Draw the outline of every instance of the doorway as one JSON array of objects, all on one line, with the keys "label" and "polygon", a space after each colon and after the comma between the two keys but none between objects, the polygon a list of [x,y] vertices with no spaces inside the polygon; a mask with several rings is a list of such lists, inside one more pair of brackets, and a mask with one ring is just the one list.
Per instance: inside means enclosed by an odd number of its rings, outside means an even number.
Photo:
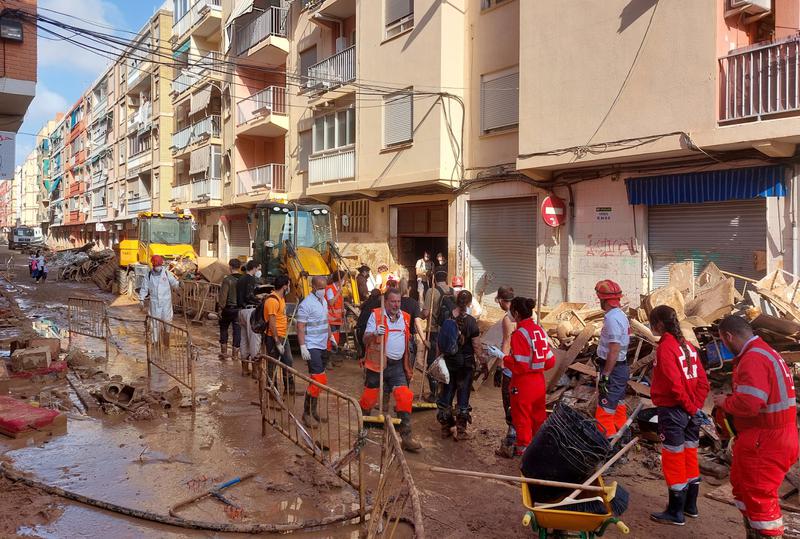
[{"label": "doorway", "polygon": [[415,285],[415,268],[416,262],[427,250],[431,255],[431,259],[435,261],[437,253],[443,253],[446,263],[448,259],[448,206],[446,201],[430,203],[402,205],[397,208],[398,263],[407,270],[410,280],[411,296],[416,299],[420,299]]}]

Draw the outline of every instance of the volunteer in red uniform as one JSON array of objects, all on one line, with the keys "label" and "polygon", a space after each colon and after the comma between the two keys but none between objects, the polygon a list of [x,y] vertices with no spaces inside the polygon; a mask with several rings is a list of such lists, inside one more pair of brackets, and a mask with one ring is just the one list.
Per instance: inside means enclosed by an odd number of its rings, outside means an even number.
[{"label": "volunteer in red uniform", "polygon": [[732,418],[737,435],[734,445],[730,478],[736,505],[742,511],[748,537],[782,537],[784,529],[778,497],[778,489],[791,466],[798,460],[798,431],[796,421],[796,397],[792,374],[781,356],[761,339],[753,334],[753,330],[744,318],[732,315],[723,319],[719,326],[720,339],[736,355],[733,374],[733,395],[716,395],[713,402]]},{"label": "volunteer in red uniform", "polygon": [[511,352],[503,358],[504,367],[511,371],[510,396],[511,416],[516,432],[514,456],[521,456],[539,429],[546,419],[546,388],[544,371],[554,366],[555,359],[543,329],[532,320],[535,303],[532,298],[516,297],[511,301],[510,312],[517,324],[517,328],[511,336]]},{"label": "volunteer in red uniform", "polygon": [[[365,375],[365,386],[360,399],[360,406],[364,415],[369,415],[380,397],[380,377],[383,376],[384,390],[393,392],[397,415],[401,422],[398,429],[404,450],[415,452],[421,450],[421,444],[412,437],[411,420],[413,393],[409,386],[413,373],[409,352],[411,318],[409,314],[401,310],[401,293],[397,288],[390,288],[384,295],[384,308],[373,309],[366,326],[364,337],[366,352],[364,359]],[[381,373],[381,347],[384,351],[384,369]]]},{"label": "volunteer in red uniform", "polygon": [[343,271],[337,271],[331,275],[331,283],[326,288],[325,293],[325,297],[328,307],[328,317],[330,329],[330,338],[328,350],[338,348],[341,337],[341,330],[344,320],[344,303],[342,287]]},{"label": "volunteer in red uniform", "polygon": [[675,309],[663,304],[653,309],[649,315],[650,327],[655,335],[661,336],[656,353],[651,383],[651,399],[657,407],[659,432],[662,445],[661,452],[663,473],[669,490],[669,501],[666,511],[651,514],[651,520],[665,524],[684,525],[686,516],[698,518],[697,500],[700,480],[697,452],[702,415],[701,411],[709,390],[708,381],[696,350],[684,339]]}]

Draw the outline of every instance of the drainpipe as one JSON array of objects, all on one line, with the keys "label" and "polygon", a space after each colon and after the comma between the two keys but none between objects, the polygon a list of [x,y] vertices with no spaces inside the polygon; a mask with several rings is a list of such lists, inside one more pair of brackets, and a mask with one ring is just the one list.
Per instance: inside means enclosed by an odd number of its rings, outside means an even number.
[{"label": "drainpipe", "polygon": [[800,275],[800,247],[798,244],[798,196],[800,196],[800,192],[798,192],[798,170],[800,167],[794,165],[790,191],[792,218],[791,220],[792,234],[791,238],[792,242],[792,273],[796,275]]},{"label": "drainpipe", "polygon": [[566,287],[566,301],[572,301],[572,296],[571,291],[572,287],[572,283],[571,279],[572,275],[574,236],[575,210],[574,193],[571,184],[568,183],[567,186],[569,194],[568,211],[569,215],[568,222],[567,246],[568,250],[567,256]]}]

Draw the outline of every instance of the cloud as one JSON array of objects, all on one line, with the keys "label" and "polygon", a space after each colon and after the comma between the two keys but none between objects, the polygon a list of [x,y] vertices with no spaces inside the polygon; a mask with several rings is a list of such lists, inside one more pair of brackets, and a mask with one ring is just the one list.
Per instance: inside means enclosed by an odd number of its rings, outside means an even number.
[{"label": "cloud", "polygon": [[[38,7],[78,16],[91,23],[57,14],[50,11],[40,10],[41,15],[61,20],[78,27],[89,28],[105,33],[115,33],[111,30],[103,27],[126,28],[123,15],[119,8],[108,0],[40,0]],[[94,76],[99,74],[109,60],[69,42],[56,37],[40,30],[38,42],[39,50],[39,66],[46,68],[65,68]],[[73,39],[91,46],[109,51],[113,51],[112,44],[91,42],[79,35]],[[51,24],[41,23],[45,28],[52,29],[62,35],[72,37],[72,34],[65,30],[53,28]]]},{"label": "cloud", "polygon": [[[20,130],[25,133],[37,133],[49,120],[53,119],[58,112],[65,112],[70,104],[64,96],[50,89],[41,82],[37,84],[36,94],[29,107]],[[16,163],[21,164],[25,158],[33,149],[36,143],[35,137],[23,134],[18,134],[16,144]]]}]

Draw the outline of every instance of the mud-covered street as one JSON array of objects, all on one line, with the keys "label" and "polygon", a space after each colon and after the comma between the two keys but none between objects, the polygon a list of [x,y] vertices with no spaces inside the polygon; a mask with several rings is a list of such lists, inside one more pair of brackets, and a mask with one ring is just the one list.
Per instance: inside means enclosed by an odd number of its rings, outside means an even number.
[{"label": "mud-covered street", "polygon": [[[224,491],[227,498],[244,509],[239,521],[282,523],[321,518],[353,508],[358,494],[275,430],[268,429],[262,438],[256,380],[241,375],[240,366],[218,360],[217,327],[211,320],[190,327],[192,339],[199,350],[196,372],[198,407],[194,413],[187,406],[151,419],[137,420],[127,415],[81,414],[78,407],[69,413],[66,435],[38,433],[17,439],[0,438],[5,463],[41,482],[126,507],[164,514],[173,503],[239,475],[255,471],[256,477]],[[494,451],[505,430],[497,389],[489,382],[473,395],[473,439],[457,442],[441,439],[434,411],[414,412],[415,435],[425,447],[420,454],[405,454],[421,497],[426,534],[431,537],[527,537],[532,533],[520,524],[524,511],[518,486],[485,479],[456,478],[429,472],[428,466],[442,466],[518,476],[515,462],[494,456]],[[0,491],[0,537],[232,537],[236,535],[162,525],[73,502],[3,479]],[[112,336],[109,360],[97,369],[126,381],[142,383],[147,373],[144,338],[144,314],[137,305],[111,306],[114,296],[99,292],[92,283],[48,281],[38,285],[28,278],[24,255],[15,254],[15,280],[1,283],[31,320],[49,320],[61,329],[67,329],[66,302],[74,295],[107,301]],[[612,476],[631,492],[630,510],[623,517],[634,537],[675,537],[675,529],[649,522],[648,514],[665,502],[658,455],[651,445],[640,444],[625,463],[614,468]],[[700,537],[740,537],[740,516],[734,506],[700,497],[701,519],[689,521],[680,533]],[[356,361],[347,360],[329,373],[330,385],[357,398],[363,381]],[[223,523],[233,518],[218,499],[207,498],[182,510],[182,517]],[[381,431],[371,428],[365,450],[368,489],[373,488],[379,464]],[[302,534],[311,537],[358,537],[357,528],[337,526]],[[103,341],[80,337],[72,344],[92,354],[103,355]],[[43,390],[31,383],[12,387],[12,396],[32,398]],[[69,391],[71,401],[79,400],[65,380],[46,382],[55,390]],[[722,482],[710,477],[703,485],[703,492]],[[302,373],[306,369],[295,352],[296,365]],[[7,258],[10,253],[3,248],[0,257]]]}]

